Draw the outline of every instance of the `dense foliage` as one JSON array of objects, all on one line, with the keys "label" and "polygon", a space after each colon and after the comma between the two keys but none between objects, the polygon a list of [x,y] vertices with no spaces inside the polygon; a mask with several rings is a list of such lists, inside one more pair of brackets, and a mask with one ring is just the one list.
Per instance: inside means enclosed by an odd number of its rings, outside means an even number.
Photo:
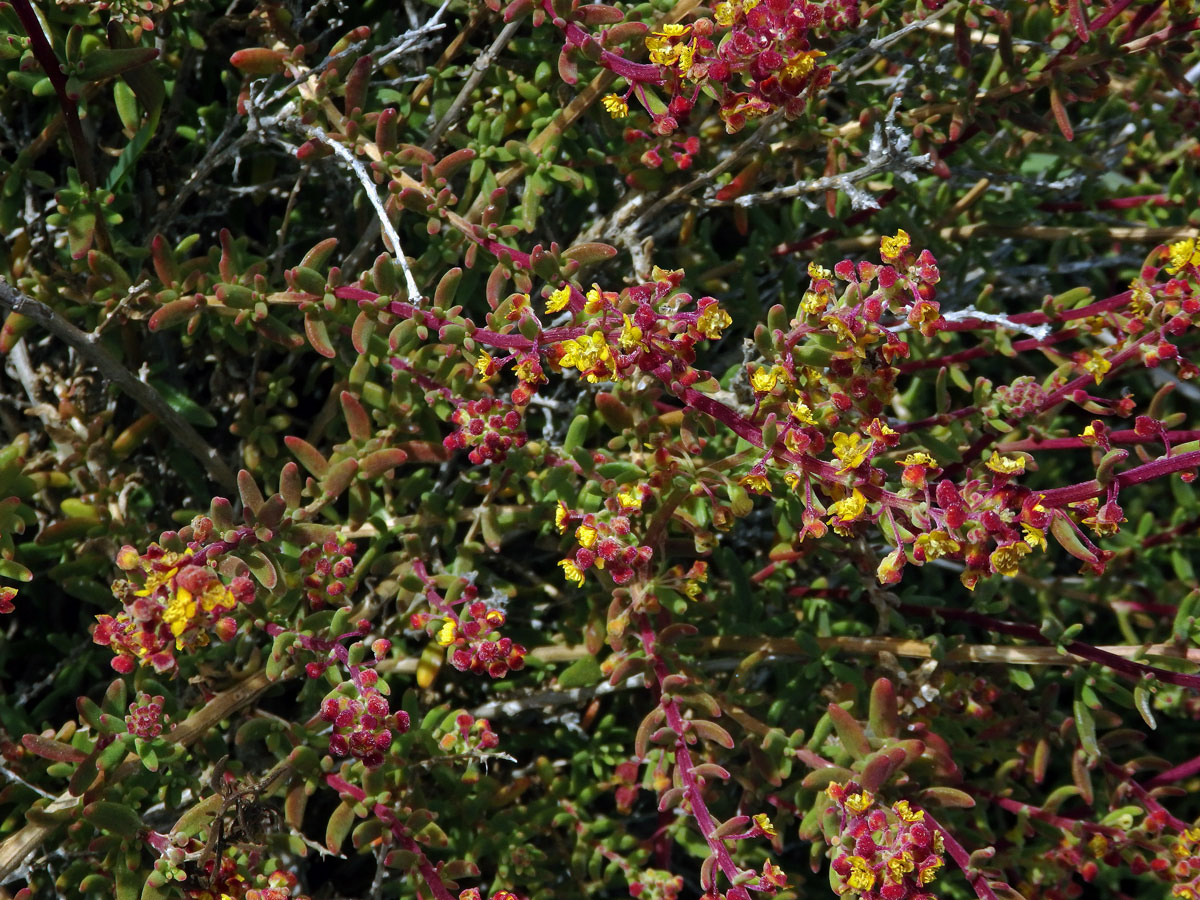
[{"label": "dense foliage", "polygon": [[0,4],[0,355],[0,897],[283,898],[863,898],[1196,897],[1200,892],[1200,647],[1197,332],[1200,321],[1198,11],[1190,0],[679,0],[581,5],[578,0],[310,3],[288,0],[12,0]]}]

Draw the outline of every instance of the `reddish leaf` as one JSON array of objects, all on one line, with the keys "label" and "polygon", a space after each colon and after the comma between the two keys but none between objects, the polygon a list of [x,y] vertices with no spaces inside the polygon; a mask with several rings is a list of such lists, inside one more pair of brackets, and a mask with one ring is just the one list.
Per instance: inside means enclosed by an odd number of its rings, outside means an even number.
[{"label": "reddish leaf", "polygon": [[87,758],[87,754],[63,742],[36,734],[27,734],[21,737],[21,744],[28,750],[38,756],[52,761],[78,763]]}]

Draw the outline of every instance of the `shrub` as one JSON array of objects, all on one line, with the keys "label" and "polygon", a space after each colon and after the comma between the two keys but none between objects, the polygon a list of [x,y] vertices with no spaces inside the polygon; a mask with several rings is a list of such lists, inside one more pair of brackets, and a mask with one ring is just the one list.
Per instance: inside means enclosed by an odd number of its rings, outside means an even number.
[{"label": "shrub", "polygon": [[0,875],[15,896],[152,898],[417,897],[467,900],[599,896],[656,900],[845,895],[871,900],[1103,896],[1195,896],[1200,889],[1196,674],[1196,325],[1199,321],[1197,15],[1191,3],[741,0],[590,4],[553,0],[407,5],[13,0],[0,6],[7,91],[0,100],[3,351],[0,559],[4,701],[0,706]]}]

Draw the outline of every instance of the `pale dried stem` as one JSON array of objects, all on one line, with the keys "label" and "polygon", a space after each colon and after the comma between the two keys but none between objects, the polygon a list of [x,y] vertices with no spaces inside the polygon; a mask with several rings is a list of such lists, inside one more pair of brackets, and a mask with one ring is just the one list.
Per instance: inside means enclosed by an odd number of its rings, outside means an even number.
[{"label": "pale dried stem", "polygon": [[147,412],[153,414],[182,446],[200,462],[211,479],[223,489],[231,492],[236,490],[236,479],[232,471],[216,452],[190,424],[177,413],[152,386],[139,379],[110,354],[97,340],[58,315],[52,308],[16,290],[4,280],[0,280],[0,305],[34,320],[53,335],[68,344],[84,359],[96,368],[102,376],[133,398]]},{"label": "pale dried stem", "polygon": [[[217,696],[197,710],[175,729],[163,736],[166,741],[187,746],[195,742],[217,723],[254,702],[274,683],[262,672],[258,672]],[[0,843],[0,883],[14,872],[57,829],[71,820],[59,823],[37,824],[29,823]],[[82,807],[82,798],[64,792],[41,810],[48,815]],[[119,780],[122,774],[128,774],[127,766],[143,765],[137,755],[131,752],[113,771],[112,780]]]}]

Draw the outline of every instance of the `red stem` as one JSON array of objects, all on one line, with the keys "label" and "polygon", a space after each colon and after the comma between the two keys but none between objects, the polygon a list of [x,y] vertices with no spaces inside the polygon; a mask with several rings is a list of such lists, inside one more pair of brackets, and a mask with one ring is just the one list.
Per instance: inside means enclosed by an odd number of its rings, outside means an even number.
[{"label": "red stem", "polygon": [[[1158,459],[1115,475],[1115,480],[1119,488],[1123,488],[1200,466],[1200,451],[1192,451]],[[1048,507],[1062,508],[1069,504],[1105,494],[1106,487],[1094,479],[1061,488],[1045,491],[1042,503]]]},{"label": "red stem", "polygon": [[[714,819],[706,804],[702,787],[697,781],[693,771],[694,765],[684,736],[690,730],[689,723],[685,722],[675,698],[664,694],[660,702],[665,714],[666,723],[678,737],[674,746],[676,770],[695,821],[722,873],[733,887],[727,893],[730,898],[739,894],[747,898],[746,887],[757,887],[757,881],[739,885],[741,870],[734,862],[723,840],[715,836],[719,824]],[[657,638],[647,616],[641,616],[639,624],[639,636],[660,688],[670,673],[665,662],[657,652]],[[702,885],[707,890],[712,886]]]},{"label": "red stem", "polygon": [[57,56],[46,35],[30,0],[12,0],[12,4],[30,41],[32,52],[51,82],[64,117],[76,166],[83,181],[93,189],[99,187],[88,144],[82,129],[76,100],[69,97],[67,91],[67,80]]},{"label": "red stem", "polygon": [[[423,878],[437,900],[455,900],[421,846],[408,834],[402,823],[396,820],[393,811],[384,804],[379,803],[374,805],[373,812],[390,830],[397,844],[417,857],[417,867]],[[366,799],[366,792],[361,788],[347,781],[336,773],[325,774],[325,783],[342,795],[347,795],[359,804]]]},{"label": "red stem", "polygon": [[[1157,443],[1165,437],[1170,443],[1181,443],[1200,440],[1200,430],[1173,430],[1158,434],[1142,436],[1130,429],[1109,432],[1108,436],[1111,442],[1117,444],[1134,444]],[[1076,449],[1091,447],[1078,437],[1048,438],[1031,437],[1019,441],[1003,444],[1005,450],[1048,450]]]},{"label": "red stem", "polygon": [[980,900],[1000,900],[981,871],[971,875],[970,856],[966,850],[943,825],[933,818],[928,809],[924,809],[926,822],[942,835],[945,848],[949,855],[962,870],[975,891]]}]

